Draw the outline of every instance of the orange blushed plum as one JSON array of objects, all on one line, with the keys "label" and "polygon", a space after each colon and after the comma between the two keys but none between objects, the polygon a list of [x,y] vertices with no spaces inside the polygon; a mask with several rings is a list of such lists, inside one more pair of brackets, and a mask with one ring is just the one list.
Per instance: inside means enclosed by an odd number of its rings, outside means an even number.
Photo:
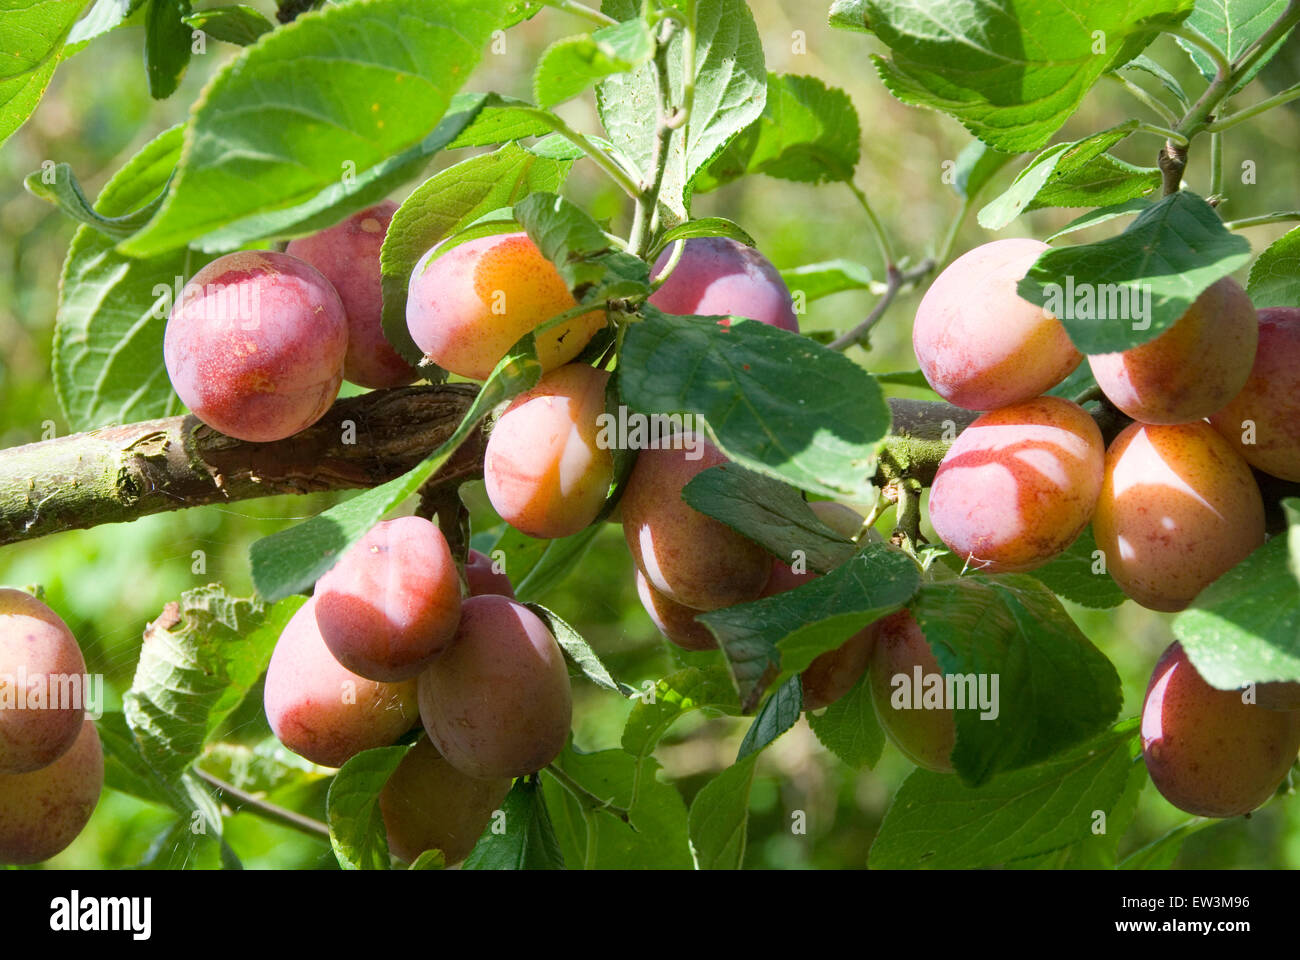
[{"label": "orange blushed plum", "polygon": [[325,644],[341,665],[367,679],[389,682],[412,679],[437,657],[455,634],[460,614],[460,581],[447,542],[438,527],[423,517],[408,516],[377,524],[342,556],[337,564],[319,580],[314,594],[317,624]]},{"label": "orange blushed plum", "polygon": [[1149,342],[1123,352],[1089,356],[1092,373],[1109,401],[1130,417],[1146,424],[1176,424],[1200,419],[1215,413],[1236,396],[1246,382],[1257,350],[1258,328],[1255,311],[1243,288],[1228,276],[1207,287],[1174,325]]},{"label": "orange blushed plum", "polygon": [[[648,300],[651,304],[670,314],[709,316],[739,316],[798,333],[798,324],[789,291],[776,268],[757,250],[725,237],[702,237],[687,240],[678,263],[667,280]],[[657,276],[667,265],[673,252],[671,243],[658,258],[652,275]]]},{"label": "orange blushed plum", "polygon": [[[621,499],[624,534],[634,561],[654,589],[679,604],[699,610],[713,610],[756,599],[768,580],[772,559],[764,549],[718,521],[691,508],[682,497],[683,486],[702,471],[728,462],[714,446],[696,438],[696,442],[683,442],[680,449],[650,449],[641,451]],[[701,454],[697,459],[690,459],[692,452]]]},{"label": "orange blushed plum", "polygon": [[1178,425],[1131,424],[1115,438],[1107,452],[1105,477],[1093,524],[1096,542],[1105,555],[1108,571],[1127,595],[1148,608],[1170,612],[1185,609],[1202,590],[1264,542],[1265,521],[1262,497],[1246,462],[1205,421]]},{"label": "orange blushed plum", "polygon": [[369,680],[347,670],[333,657],[321,636],[316,621],[315,601],[310,599],[293,616],[279,638],[267,670],[264,693],[265,712],[273,732],[284,746],[310,761],[323,766],[338,767],[363,750],[390,745],[413,725],[417,718],[416,680],[387,684]]},{"label": "orange blushed plum", "polygon": [[572,706],[569,676],[560,646],[540,618],[523,606],[502,596],[477,596],[463,603],[460,627],[451,647],[419,677],[419,709],[427,734],[444,758],[463,774],[482,779],[515,777],[535,772],[550,763],[563,750],[571,726]]},{"label": "orange blushed plum", "polygon": [[296,257],[269,251],[245,251],[222,256],[195,273],[169,315],[164,338],[165,367],[179,397],[202,422],[227,435],[251,442],[268,442],[286,438],[318,421],[338,394],[348,339],[347,316],[337,293],[320,271]]},{"label": "orange blushed plum", "polygon": [[[458,245],[439,256],[437,246],[424,255],[411,274],[407,305],[407,324],[413,340],[431,361],[456,375],[484,381],[516,341],[541,324],[577,305],[559,273],[524,232],[480,238]],[[605,323],[603,310],[581,315],[537,337],[537,353],[544,370],[553,369],[573,359]]]},{"label": "orange blushed plum", "polygon": [[384,201],[314,235],[290,241],[285,252],[315,266],[337,291],[346,313],[348,330],[348,344],[343,367],[344,377],[352,383],[371,388],[390,388],[412,383],[420,374],[398,354],[383,333],[380,254],[386,232],[398,205],[390,201]]},{"label": "orange blushed plum", "polygon": [[1275,477],[1300,483],[1300,308],[1265,308],[1258,311],[1258,348],[1250,375],[1243,388],[1232,401],[1209,419],[1211,423],[1252,466]]},{"label": "orange blushed plum", "polygon": [[973,568],[996,572],[1028,570],[1043,564],[1068,547],[1089,522],[1102,486],[1105,451],[1102,435],[1091,417],[1078,404],[1046,395],[982,415],[957,437],[942,461],[933,482],[929,503],[931,523],[944,543]]},{"label": "orange blushed plum", "polygon": [[1038,396],[1062,381],[1082,360],[1059,321],[1044,309],[1021,298],[1016,288],[1037,258],[1050,247],[1032,239],[1005,239],[984,244],[959,257],[936,278],[918,306],[913,329],[913,346],[921,368],[929,384],[947,401],[971,410],[991,410]]},{"label": "orange blushed plum", "polygon": [[[911,694],[918,666],[923,677],[941,674],[941,669],[913,615],[905,609],[875,622],[875,644],[869,667],[869,680],[875,712],[883,729],[899,750],[919,766],[940,773],[953,772],[950,756],[957,737],[952,708],[930,709],[916,708]],[[896,686],[892,680],[899,675],[907,676],[907,686]]]},{"label": "orange blushed plum", "polygon": [[0,774],[0,864],[27,865],[47,860],[65,849],[84,830],[99,799],[104,779],[104,760],[99,738],[92,717],[85,714],[78,722],[78,733],[70,748],[51,764],[31,772],[14,774]]},{"label": "orange blushed plum", "polygon": [[53,762],[72,746],[82,729],[85,664],[80,648],[64,621],[50,608],[26,592],[6,588],[0,589],[0,774],[29,773]]},{"label": "orange blushed plum", "polygon": [[1248,813],[1269,800],[1300,752],[1300,712],[1274,711],[1243,702],[1241,691],[1214,689],[1201,677],[1179,643],[1172,644],[1157,663],[1148,686],[1141,717],[1141,737],[1144,759],[1153,783],[1169,803],[1198,816],[1225,818]]},{"label": "orange blushed plum", "polygon": [[699,611],[675,602],[653,588],[639,569],[635,573],[636,589],[642,604],[651,620],[663,636],[681,648],[694,651],[718,648],[717,640],[708,628],[695,619]]},{"label": "orange blushed plum", "polygon": [[469,854],[513,784],[510,778],[483,780],[467,777],[444,759],[428,739],[422,737],[403,758],[380,793],[379,802],[390,852],[408,863],[413,862],[424,850],[441,850],[448,865],[458,863]]},{"label": "orange blushed plum", "polygon": [[547,539],[573,535],[592,524],[603,505],[613,477],[612,453],[598,442],[598,418],[604,411],[608,372],[579,364],[567,364],[544,375],[535,387],[517,397],[497,420],[487,442],[484,463],[484,477],[487,495],[497,513],[508,523],[529,536]]},{"label": "orange blushed plum", "polygon": [[476,550],[470,549],[465,565],[465,576],[470,596],[499,595],[514,599],[515,595],[511,582],[505,573],[496,570],[492,558]]}]

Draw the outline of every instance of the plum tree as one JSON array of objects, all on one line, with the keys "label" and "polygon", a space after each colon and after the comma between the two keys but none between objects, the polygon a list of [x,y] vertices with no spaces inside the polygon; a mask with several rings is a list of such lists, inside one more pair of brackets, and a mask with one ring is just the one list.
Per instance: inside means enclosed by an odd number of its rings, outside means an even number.
[{"label": "plum tree", "polygon": [[447,865],[458,863],[469,854],[513,784],[511,778],[479,779],[466,776],[445,760],[427,737],[422,737],[403,758],[379,794],[379,805],[391,853],[410,864],[425,850],[441,850]]},{"label": "plum tree", "polygon": [[30,772],[0,774],[0,864],[27,865],[47,860],[66,848],[85,828],[97,804],[104,783],[104,758],[93,718],[87,714],[78,719],[78,733],[69,749],[50,764]]},{"label": "plum tree", "polygon": [[[439,246],[427,252],[411,273],[407,304],[407,323],[412,338],[430,361],[457,375],[484,381],[514,343],[544,322],[578,305],[559,273],[524,232],[473,239],[443,252]],[[536,351],[544,370],[551,370],[572,360],[606,322],[604,312],[599,309],[572,319],[537,336]]]},{"label": "plum tree", "polygon": [[1143,756],[1153,784],[1168,801],[1186,812],[1201,816],[1224,818],[1248,813],[1268,800],[1300,753],[1300,711],[1272,711],[1243,701],[1241,691],[1215,689],[1202,678],[1180,644],[1173,643],[1157,662],[1146,692],[1141,715],[1141,737]]},{"label": "plum tree", "polygon": [[391,682],[412,679],[439,655],[455,634],[461,607],[460,581],[447,541],[437,526],[422,517],[406,516],[377,524],[343,554],[337,564],[318,581],[314,595],[317,626],[326,646],[344,668],[370,680]]},{"label": "plum tree", "polygon": [[948,773],[953,771],[950,757],[956,738],[955,720],[952,708],[926,709],[915,708],[910,697],[903,697],[893,681],[896,676],[903,675],[912,684],[918,666],[923,677],[940,675],[942,671],[921,629],[910,611],[905,609],[878,620],[874,625],[875,643],[869,665],[869,684],[876,716],[885,732],[902,753],[919,766],[935,772]]},{"label": "plum tree", "polygon": [[610,374],[589,366],[570,363],[544,374],[535,387],[519,395],[496,421],[486,447],[483,469],[487,496],[500,516],[514,528],[536,538],[557,538],[573,535],[591,524],[603,506],[613,478],[614,466],[611,452],[599,444],[597,419],[605,408],[605,390]]},{"label": "plum tree", "polygon": [[[697,437],[694,444],[684,440],[679,449],[660,448],[641,451],[621,497],[624,534],[634,562],[655,590],[677,603],[699,610],[713,610],[756,599],[770,576],[771,558],[762,548],[720,522],[691,508],[682,497],[683,486],[703,470],[729,462],[715,447]],[[699,453],[698,459],[691,459],[693,449]]]},{"label": "plum tree", "polygon": [[1095,379],[1109,400],[1129,417],[1150,424],[1177,424],[1204,418],[1224,407],[1245,385],[1255,358],[1259,327],[1253,305],[1238,282],[1226,276],[1207,287],[1175,324],[1151,341],[1125,351],[1089,356],[1089,363]]},{"label": "plum tree", "polygon": [[463,603],[460,627],[450,648],[419,677],[419,710],[428,736],[445,759],[467,776],[485,779],[521,776],[539,770],[560,754],[567,740],[572,718],[570,681],[560,646],[540,618],[523,606],[502,596],[474,596]]},{"label": "plum tree", "polygon": [[468,554],[464,569],[469,596],[499,595],[514,599],[515,595],[511,581],[505,573],[496,570],[492,558],[477,550],[471,549]]},{"label": "plum tree", "polygon": [[363,387],[390,388],[412,383],[419,375],[417,369],[402,358],[384,335],[382,324],[382,300],[380,254],[386,232],[398,205],[391,201],[385,200],[313,235],[291,241],[285,252],[315,266],[337,291],[347,317],[348,341],[343,368],[344,378]]},{"label": "plum tree", "polygon": [[0,587],[0,774],[22,774],[50,765],[72,746],[82,729],[86,667],[80,647],[64,621],[44,603],[24,591]]},{"label": "plum tree", "polygon": [[[701,237],[686,240],[678,263],[666,281],[648,298],[651,304],[669,314],[711,316],[741,316],[797,333],[798,323],[788,288],[774,266],[757,250],[731,239],[722,237]],[[652,274],[657,277],[671,260],[674,245],[670,244],[659,256]]]},{"label": "plum tree", "polygon": [[1048,246],[1034,239],[993,240],[958,257],[935,279],[917,307],[913,330],[913,349],[928,383],[947,401],[971,410],[991,410],[1038,396],[1062,381],[1082,360],[1061,323],[1041,307],[1022,299],[1016,286]]},{"label": "plum tree", "polygon": [[941,462],[932,485],[929,508],[931,522],[942,541],[970,566],[991,572],[1028,570],[1043,564],[1068,547],[1089,522],[1102,487],[1105,450],[1102,435],[1092,418],[1077,404],[1046,395],[983,414],[958,436]]},{"label": "plum tree", "polygon": [[1249,376],[1240,392],[1210,418],[1210,422],[1252,466],[1275,477],[1300,483],[1300,308],[1283,308],[1265,308],[1258,311],[1258,347]]},{"label": "plum tree", "polygon": [[339,392],[348,340],[347,320],[337,292],[317,269],[294,256],[270,251],[243,251],[220,257],[196,272],[171,310],[164,334],[164,362],[173,388],[197,418],[220,432],[245,441],[266,442],[283,439],[308,427],[324,414]]},{"label": "plum tree", "polygon": [[635,574],[636,589],[642,605],[653,623],[663,636],[681,648],[694,651],[718,648],[717,640],[708,628],[694,618],[702,611],[685,606],[670,599],[650,585],[644,574],[637,570]]},{"label": "plum tree", "polygon": [[1108,570],[1125,593],[1143,606],[1162,611],[1178,611],[1189,605],[1199,592],[1262,544],[1266,528],[1261,494],[1246,462],[1204,421],[1178,425],[1131,424],[1118,435],[1106,453],[1105,477],[1092,524],[1097,544],[1104,554]]},{"label": "plum tree", "polygon": [[277,642],[266,673],[264,692],[264,709],[272,730],[283,745],[311,762],[337,768],[362,750],[389,745],[413,726],[418,717],[416,680],[386,683],[369,680],[344,668],[329,651],[317,626],[315,600],[310,598],[292,617]]}]

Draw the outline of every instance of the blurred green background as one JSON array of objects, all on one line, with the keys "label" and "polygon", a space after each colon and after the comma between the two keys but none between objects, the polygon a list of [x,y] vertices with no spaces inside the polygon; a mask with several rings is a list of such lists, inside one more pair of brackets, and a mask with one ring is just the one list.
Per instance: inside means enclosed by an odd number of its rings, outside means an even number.
[{"label": "blurred green background", "polygon": [[[9,447],[68,432],[52,390],[49,363],[60,267],[75,225],[22,189],[22,178],[48,160],[70,163],[91,195],[144,141],[184,116],[209,76],[239,49],[213,41],[195,58],[179,92],[165,103],[149,99],[141,59],[143,28],[126,24],[63,64],[31,121],[0,149],[0,224],[7,252],[0,264],[0,446]],[[235,594],[249,595],[248,544],[338,500],[333,494],[199,508],[0,548],[0,584],[39,584],[82,643],[91,670],[108,676],[110,710],[130,683],[144,625],[185,589],[220,580]],[[878,81],[866,54],[881,48],[873,38],[828,29],[825,2],[751,0],[771,71],[813,74],[848,91],[861,116],[863,155],[857,179],[901,251],[915,261],[938,250],[960,203],[942,175],[970,138],[953,120],[895,102]],[[753,792],[747,866],[778,868],[860,868],[892,794],[912,767],[889,745],[876,771],[852,772],[821,747],[803,721],[764,753]],[[817,188],[756,176],[696,199],[694,214],[732,217],[754,236],[769,258],[782,268],[840,257],[859,260],[882,272],[861,211],[843,185]],[[637,602],[628,555],[619,528],[607,524],[582,566],[544,601],[581,630],[618,677],[634,685],[663,675],[675,661]],[[1230,132],[1225,147],[1226,217],[1237,218],[1295,207],[1300,116],[1293,104]],[[1186,845],[1176,864],[1183,867],[1300,867],[1300,803],[1292,801],[1198,833]],[[141,864],[173,815],[107,790],[88,828],[51,866],[123,867]],[[1156,656],[1172,640],[1168,618],[1128,604],[1108,613],[1069,607],[1080,628],[1115,662],[1124,682],[1125,717],[1135,714]],[[680,722],[657,755],[687,800],[732,759],[748,721],[690,719]],[[489,54],[467,87],[528,97],[536,56],[553,39],[586,30],[583,22],[565,13],[547,11],[508,33],[505,53]],[[334,862],[327,845],[242,813],[229,820],[227,839],[249,867],[330,867]],[[616,746],[628,704],[578,681],[574,739],[586,751]],[[870,351],[851,354],[875,371],[914,370],[909,338],[916,293],[902,297],[875,331]],[[1086,135],[1146,110],[1115,84],[1097,88],[1057,139]],[[625,232],[628,219],[622,196],[588,165],[578,165],[567,192]],[[850,293],[815,302],[801,320],[805,330],[847,330],[870,309],[870,295]],[[1147,788],[1121,855],[1188,819]],[[1022,217],[1000,234],[1045,236],[1081,211],[1046,210]],[[1202,86],[1180,48],[1162,39],[1149,52],[1197,93]],[[1300,73],[1295,41],[1263,78],[1274,90]],[[1130,162],[1153,165],[1159,140],[1137,135],[1115,151]],[[318,785],[272,799],[321,815],[324,795]],[[581,129],[597,130],[591,101],[580,99],[560,111]],[[1208,193],[1208,151],[1200,150],[1186,177],[1192,189]],[[992,239],[971,217],[962,226],[955,253]],[[250,742],[269,735],[259,709],[248,709],[240,733]],[[469,491],[478,529],[494,524],[480,487]],[[1272,225],[1246,233],[1258,253],[1286,228]],[[1011,163],[982,198],[992,199],[1024,162]],[[791,814],[806,811],[808,834],[791,835]],[[1077,236],[1092,240],[1118,228],[1117,221]],[[464,158],[463,153],[439,157],[429,172]],[[1246,163],[1253,164],[1255,184],[1241,183]]]}]

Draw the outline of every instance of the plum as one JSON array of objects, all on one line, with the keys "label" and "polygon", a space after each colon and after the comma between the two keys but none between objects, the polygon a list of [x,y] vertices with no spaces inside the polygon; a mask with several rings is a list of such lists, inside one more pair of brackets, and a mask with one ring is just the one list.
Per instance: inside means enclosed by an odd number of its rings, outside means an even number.
[{"label": "plum", "polygon": [[[799,328],[789,291],[776,268],[758,250],[722,236],[686,239],[679,261],[670,276],[649,298],[649,302],[664,312],[677,315],[735,316],[748,318],[798,334]],[[674,251],[671,243],[657,259],[652,275],[657,276],[665,269]]]}]

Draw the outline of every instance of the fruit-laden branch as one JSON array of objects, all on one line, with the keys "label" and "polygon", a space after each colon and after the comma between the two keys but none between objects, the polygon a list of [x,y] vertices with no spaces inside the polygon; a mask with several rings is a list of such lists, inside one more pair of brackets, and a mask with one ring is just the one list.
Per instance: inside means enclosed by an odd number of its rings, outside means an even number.
[{"label": "fruit-laden branch", "polygon": [[[102,429],[15,448],[0,453],[0,545],[58,532],[132,520],[158,512],[286,494],[373,487],[409,471],[453,433],[477,393],[473,385],[441,385],[378,391],[337,402],[317,424],[288,439],[271,443],[250,443],[221,435],[189,415]],[[484,441],[480,434],[462,446],[440,474],[452,483],[480,473]]]}]

